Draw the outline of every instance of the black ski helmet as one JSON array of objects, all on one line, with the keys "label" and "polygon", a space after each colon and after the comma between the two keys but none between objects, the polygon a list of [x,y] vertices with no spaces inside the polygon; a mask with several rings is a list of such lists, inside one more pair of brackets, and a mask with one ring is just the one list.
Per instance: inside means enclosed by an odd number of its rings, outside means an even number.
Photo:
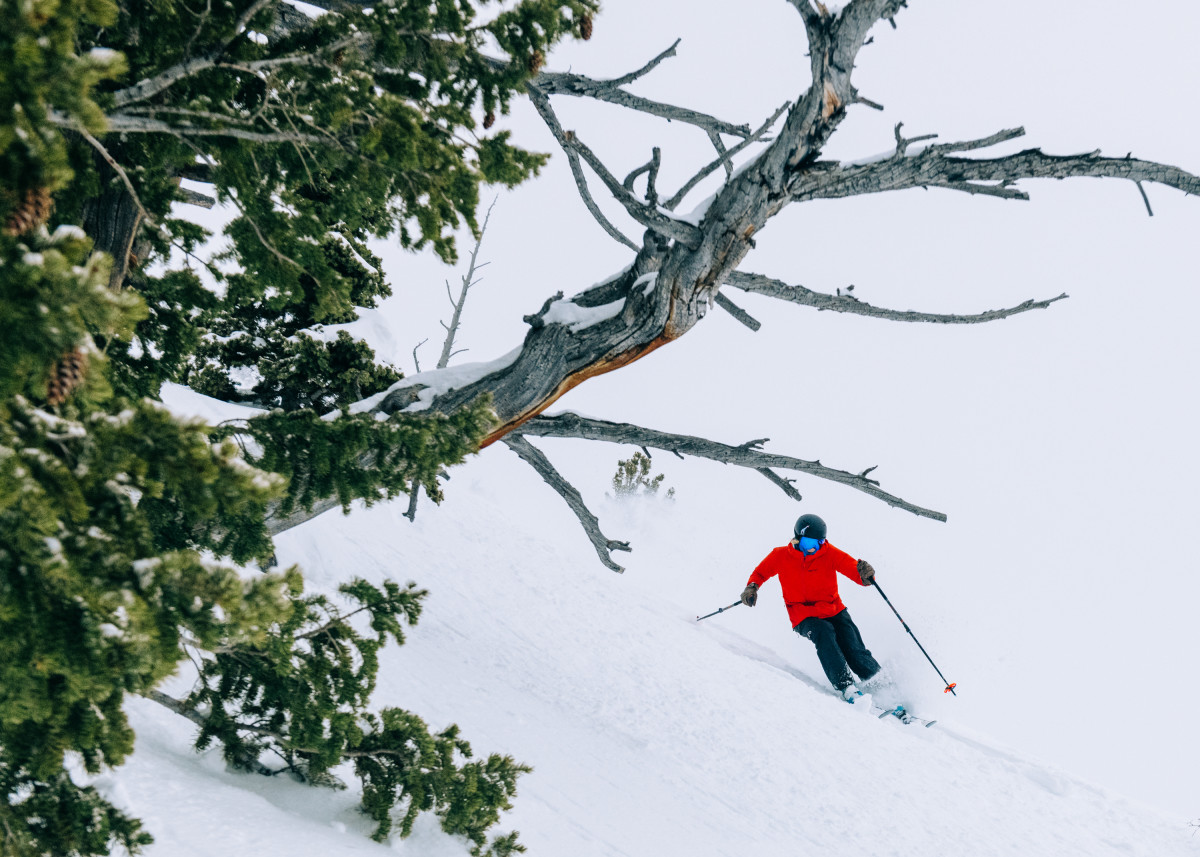
[{"label": "black ski helmet", "polygon": [[827,536],[827,528],[825,522],[819,516],[812,514],[806,514],[799,517],[795,523],[794,532],[795,538],[799,539],[803,536],[819,540],[824,540]]}]

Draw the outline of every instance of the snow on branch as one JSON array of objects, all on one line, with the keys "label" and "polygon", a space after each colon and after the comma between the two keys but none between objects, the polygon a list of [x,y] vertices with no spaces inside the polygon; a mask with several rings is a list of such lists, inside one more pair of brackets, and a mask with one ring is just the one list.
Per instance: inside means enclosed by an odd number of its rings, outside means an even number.
[{"label": "snow on branch", "polygon": [[726,283],[741,290],[824,310],[862,315],[893,321],[947,324],[973,324],[990,322],[1035,309],[1043,309],[1069,296],[1065,293],[1053,298],[1037,301],[1031,299],[1013,307],[966,315],[893,310],[874,306],[847,294],[832,295],[813,291],[802,286],[787,284],[779,280],[748,272],[733,271],[726,278]]},{"label": "snow on branch", "polygon": [[623,573],[625,569],[612,559],[611,550],[631,551],[630,543],[609,539],[600,531],[598,519],[587,507],[577,489],[564,479],[542,452],[519,433],[510,433],[503,438],[503,442],[536,470],[543,479],[560,494],[579,520],[604,565],[615,572]]},{"label": "snow on branch", "polygon": [[[526,435],[587,439],[662,449],[680,456],[691,455],[723,463],[746,467],[761,472],[766,468],[796,471],[846,485],[916,515],[940,521],[946,521],[946,514],[918,506],[880,489],[878,481],[869,478],[871,467],[857,474],[828,467],[818,462],[765,452],[761,448],[766,439],[753,440],[737,447],[693,436],[668,433],[629,424],[604,421],[565,412],[534,417],[521,425],[520,432]],[[795,489],[775,474],[763,473],[790,496],[795,498]]]}]

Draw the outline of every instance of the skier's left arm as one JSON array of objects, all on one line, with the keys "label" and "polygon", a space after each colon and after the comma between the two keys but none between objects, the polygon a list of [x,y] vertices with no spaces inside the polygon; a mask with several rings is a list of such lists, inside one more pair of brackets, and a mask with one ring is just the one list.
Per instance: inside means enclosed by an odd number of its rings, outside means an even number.
[{"label": "skier's left arm", "polygon": [[866,560],[854,558],[837,548],[827,544],[834,554],[834,566],[837,571],[849,579],[863,586],[870,586],[875,576],[874,568]]}]

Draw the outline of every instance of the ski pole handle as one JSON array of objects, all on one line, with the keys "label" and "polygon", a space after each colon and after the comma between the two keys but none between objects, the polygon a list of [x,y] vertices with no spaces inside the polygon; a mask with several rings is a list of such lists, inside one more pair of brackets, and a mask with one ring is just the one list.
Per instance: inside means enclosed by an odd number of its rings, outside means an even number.
[{"label": "ski pole handle", "polygon": [[728,610],[743,603],[739,600],[728,606],[720,608],[717,610],[704,616],[698,616],[696,621],[700,621]]}]

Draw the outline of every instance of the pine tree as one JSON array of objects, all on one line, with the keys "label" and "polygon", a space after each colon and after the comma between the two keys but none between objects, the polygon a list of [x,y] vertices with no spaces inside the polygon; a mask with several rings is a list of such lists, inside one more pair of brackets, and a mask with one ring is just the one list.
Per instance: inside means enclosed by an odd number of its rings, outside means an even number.
[{"label": "pine tree", "polygon": [[[264,522],[268,507],[303,507],[324,496],[372,501],[423,485],[436,499],[438,472],[476,450],[494,420],[486,398],[449,416],[430,414],[382,421],[350,413],[346,405],[399,379],[362,341],[322,334],[316,326],[344,323],[389,291],[366,241],[396,234],[404,247],[432,246],[446,261],[456,258],[452,232],[463,222],[474,230],[480,183],[516,184],[537,172],[545,157],[512,146],[505,131],[475,137],[480,122],[488,129],[559,38],[590,31],[593,0],[524,0],[484,20],[466,0],[386,0],[367,10],[348,2],[315,19],[278,0],[215,0],[196,16],[185,5],[138,0],[32,0],[5,4],[0,44],[0,438],[0,788],[0,852],[17,855],[101,855],[118,846],[136,852],[151,835],[82,781],[129,756],[134,738],[121,704],[128,693],[157,697],[156,686],[189,652],[201,660],[199,684],[187,701],[159,699],[200,723],[199,745],[219,740],[232,764],[258,771],[261,753],[274,750],[296,774],[318,783],[336,783],[332,767],[352,763],[379,838],[408,831],[417,812],[433,811],[481,855],[523,851],[514,834],[485,840],[525,767],[502,755],[476,761],[454,725],[436,733],[402,709],[370,710],[379,649],[419,615],[420,590],[352,582],[342,595],[359,606],[345,613],[304,589],[298,568],[265,574],[229,564],[269,566],[274,556]],[[183,381],[226,400],[253,402],[269,409],[262,417],[218,429],[174,418],[153,400],[164,381]],[[197,259],[206,232],[173,212],[185,178],[206,182],[214,198],[234,208],[224,259]],[[480,50],[488,39],[517,61],[496,63]]]},{"label": "pine tree", "polygon": [[[7,799],[0,804],[4,854],[106,854],[114,842],[133,849],[149,840],[138,824],[111,806],[91,787],[77,785],[66,769],[70,762],[93,774],[122,762],[132,749],[133,736],[121,707],[125,693],[144,693],[176,668],[185,638],[207,648],[233,640],[258,640],[285,614],[292,572],[242,579],[232,568],[211,564],[195,549],[167,550],[157,538],[147,509],[158,497],[173,496],[191,518],[248,523],[239,536],[241,558],[265,557],[271,548],[261,521],[268,502],[282,492],[283,479],[247,467],[233,442],[211,443],[203,426],[178,422],[153,402],[115,397],[105,381],[105,358],[94,345],[93,335],[125,335],[145,310],[136,295],[107,289],[108,264],[77,231],[62,227],[50,236],[44,228],[20,239],[0,239],[0,313],[12,322],[0,337],[0,779]],[[86,354],[90,370],[63,383],[62,354]]]},{"label": "pine tree", "polygon": [[[637,496],[656,496],[665,478],[663,473],[651,477],[652,459],[643,452],[636,452],[628,459],[618,461],[617,469],[612,479],[615,495],[618,499]],[[674,499],[675,489],[670,488],[665,496],[669,499]]]}]

